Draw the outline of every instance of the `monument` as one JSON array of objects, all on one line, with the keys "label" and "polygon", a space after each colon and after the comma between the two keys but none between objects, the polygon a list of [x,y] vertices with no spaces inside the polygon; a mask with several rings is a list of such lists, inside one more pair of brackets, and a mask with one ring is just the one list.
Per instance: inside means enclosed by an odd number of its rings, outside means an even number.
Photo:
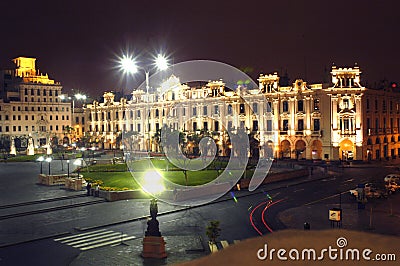
[{"label": "monument", "polygon": [[10,155],[16,155],[16,150],[14,137],[12,137],[11,140],[11,142]]},{"label": "monument", "polygon": [[33,140],[31,136],[29,136],[28,143],[27,151],[27,155],[34,155],[35,153],[34,154],[34,149]]},{"label": "monument", "polygon": [[167,256],[165,249],[165,242],[159,230],[159,223],[157,219],[156,219],[158,211],[157,199],[151,199],[150,210],[151,219],[147,223],[148,227],[143,240],[143,247],[142,258],[166,258]]}]

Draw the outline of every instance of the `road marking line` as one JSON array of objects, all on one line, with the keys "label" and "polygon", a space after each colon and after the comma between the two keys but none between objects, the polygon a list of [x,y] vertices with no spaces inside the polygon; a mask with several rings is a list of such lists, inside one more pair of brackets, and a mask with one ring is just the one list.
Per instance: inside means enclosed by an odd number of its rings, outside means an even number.
[{"label": "road marking line", "polygon": [[228,241],[224,240],[220,241],[222,246],[224,249],[228,247],[229,245]]},{"label": "road marking line", "polygon": [[294,192],[295,193],[300,191],[304,191],[305,189],[303,187],[302,189],[298,189],[292,192]]},{"label": "road marking line", "polygon": [[106,234],[114,233],[114,231],[103,231],[105,232],[96,233],[98,234],[93,234],[82,236],[77,235],[73,238],[72,238],[65,240],[59,242],[66,243],[73,242],[79,240],[86,239],[90,238],[89,239],[97,236],[108,235]]},{"label": "road marking line", "polygon": [[207,243],[209,244],[210,251],[213,253],[218,251],[218,249],[216,245],[211,243]]},{"label": "road marking line", "polygon": [[119,239],[103,243],[91,246],[81,248],[79,249],[83,251],[87,250],[110,245],[122,242],[122,241],[126,241],[131,240],[136,238],[135,236],[131,236],[129,237],[125,237],[121,239],[123,240]]},{"label": "road marking line", "polygon": [[[333,198],[338,196],[339,194],[336,194],[329,196],[321,199],[310,202],[303,205],[304,206],[312,205],[313,204],[318,202],[323,201],[327,199]],[[349,192],[348,191],[345,191],[340,193],[341,194],[345,194]]]},{"label": "road marking line", "polygon": [[233,242],[235,243],[233,244],[237,244],[241,241],[239,240],[234,240]]},{"label": "road marking line", "polygon": [[117,236],[121,236],[121,233],[117,232],[113,232],[105,235],[98,236],[91,238],[80,239],[76,239],[77,241],[67,243],[63,242],[66,244],[71,246],[75,246],[77,244],[83,243],[89,241],[94,242],[92,241],[99,240],[103,241],[109,239],[111,237]]},{"label": "road marking line", "polygon": [[83,233],[78,235],[74,235],[60,238],[54,239],[55,241],[59,241],[67,239],[73,238],[77,236],[81,236],[91,234],[97,232],[106,231],[105,229],[101,229],[101,230],[92,231],[87,233]]},{"label": "road marking line", "polygon": [[125,234],[121,235],[117,235],[109,237],[105,239],[101,239],[88,242],[77,245],[72,245],[72,247],[79,248],[94,244],[101,243],[108,243],[103,241],[112,240],[119,240],[124,239],[122,238],[129,236]]}]

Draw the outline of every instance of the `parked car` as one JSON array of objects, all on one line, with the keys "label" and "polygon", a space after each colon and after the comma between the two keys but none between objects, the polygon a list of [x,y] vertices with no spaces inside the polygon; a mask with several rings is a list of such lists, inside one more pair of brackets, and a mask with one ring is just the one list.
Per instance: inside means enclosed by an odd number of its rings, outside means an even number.
[{"label": "parked car", "polygon": [[385,185],[385,187],[387,191],[388,194],[390,194],[394,193],[398,190],[400,189],[400,185],[397,183],[393,181],[389,182],[388,181]]},{"label": "parked car", "polygon": [[[372,184],[371,183],[367,183],[363,185],[365,186],[363,187],[366,194],[371,190],[372,186]],[[358,192],[357,188],[350,190],[350,194],[356,197],[358,196]]]},{"label": "parked car", "polygon": [[392,182],[392,181],[397,183],[398,185],[400,182],[400,175],[398,174],[388,174],[388,175],[384,177],[384,182]]}]

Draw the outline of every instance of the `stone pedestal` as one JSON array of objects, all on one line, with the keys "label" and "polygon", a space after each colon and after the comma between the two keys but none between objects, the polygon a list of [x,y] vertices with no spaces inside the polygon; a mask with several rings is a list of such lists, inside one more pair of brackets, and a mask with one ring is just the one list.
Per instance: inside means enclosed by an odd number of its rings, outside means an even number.
[{"label": "stone pedestal", "polygon": [[165,249],[165,242],[162,236],[145,236],[143,240],[143,248],[142,257],[145,258],[166,258],[167,256]]}]

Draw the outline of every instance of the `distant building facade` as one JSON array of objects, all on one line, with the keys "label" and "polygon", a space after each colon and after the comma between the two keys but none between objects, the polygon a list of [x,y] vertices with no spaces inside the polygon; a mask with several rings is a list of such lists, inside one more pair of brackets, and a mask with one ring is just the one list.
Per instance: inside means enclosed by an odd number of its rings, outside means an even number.
[{"label": "distant building facade", "polygon": [[0,71],[0,135],[2,140],[9,141],[14,138],[16,147],[22,149],[27,147],[28,138],[31,137],[36,148],[47,144],[51,141],[54,144],[62,144],[64,141],[69,142],[66,130],[71,126],[71,103],[61,101],[62,87],[60,83],[49,78],[47,74],[40,73],[36,68],[36,58],[19,57],[12,60],[16,66],[12,69],[8,69]]},{"label": "distant building facade", "polygon": [[186,84],[180,84],[176,77],[171,77],[167,84],[177,84],[162,94],[152,93],[148,94],[142,90],[133,91],[131,99],[115,102],[113,93],[105,93],[103,103],[94,102],[84,107],[87,114],[89,131],[93,142],[98,142],[103,148],[120,148],[120,141],[123,133],[129,134],[137,150],[160,152],[160,130],[164,125],[182,132],[189,143],[187,147],[189,153],[197,153],[195,146],[190,147],[190,142],[198,135],[212,137],[217,145],[219,154],[226,156],[230,154],[232,148],[227,131],[245,130],[250,137],[250,156],[270,156],[281,159],[287,158],[296,159],[329,160],[376,160],[396,158],[400,155],[400,136],[399,132],[400,120],[400,95],[395,87],[382,90],[366,89],[361,83],[361,72],[358,66],[350,68],[340,68],[332,66],[330,84],[308,84],[299,78],[289,86],[281,86],[279,74],[259,75],[259,87],[250,89],[243,86],[228,89],[223,81],[213,81],[197,86],[190,86]]}]

